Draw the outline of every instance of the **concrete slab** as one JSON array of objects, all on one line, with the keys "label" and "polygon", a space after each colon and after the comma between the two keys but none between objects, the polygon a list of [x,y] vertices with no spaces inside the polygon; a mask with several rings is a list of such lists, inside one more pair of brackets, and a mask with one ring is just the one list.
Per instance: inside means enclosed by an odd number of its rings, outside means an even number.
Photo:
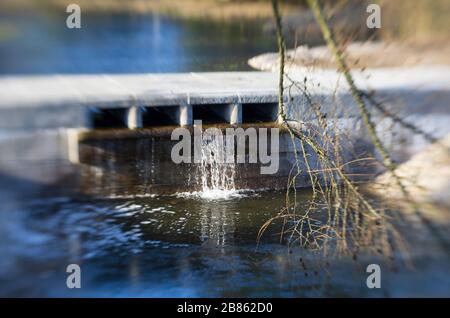
[{"label": "concrete slab", "polygon": [[[108,108],[144,106],[171,106],[208,104],[212,107],[216,104],[277,103],[278,74],[267,72],[215,72],[210,73],[156,74],[127,74],[16,76],[0,77],[0,128],[8,129],[29,127],[44,128],[62,127],[67,128],[84,127],[89,120],[82,119],[88,108]],[[354,71],[355,82],[363,89],[377,91],[377,96],[390,98],[397,109],[399,104],[408,105],[409,110],[418,113],[430,111],[431,106],[434,112],[447,112],[450,98],[450,66],[424,66],[406,69],[400,68],[366,70],[365,72]],[[304,69],[290,73],[288,77],[303,85],[305,77],[308,91],[322,106],[326,110],[336,109],[336,105],[343,105],[333,116],[351,116],[357,113],[342,76],[333,70],[318,70]],[[285,80],[286,95],[294,98],[296,105],[294,111],[299,113],[304,120],[308,118],[308,106],[304,101],[302,92],[287,79]],[[189,122],[189,118],[185,116],[180,122]]]}]

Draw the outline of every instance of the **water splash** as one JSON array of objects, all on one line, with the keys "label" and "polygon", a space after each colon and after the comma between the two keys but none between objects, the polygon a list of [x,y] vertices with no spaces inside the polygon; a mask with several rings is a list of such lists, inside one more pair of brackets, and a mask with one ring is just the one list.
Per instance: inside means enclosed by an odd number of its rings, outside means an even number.
[{"label": "water splash", "polygon": [[198,196],[204,199],[208,199],[212,200],[217,199],[224,199],[233,198],[240,195],[235,186],[235,168],[236,168],[234,160],[230,162],[226,160],[226,139],[221,135],[212,135],[202,139],[201,152],[201,161],[198,166],[197,176],[202,187],[202,189]]}]

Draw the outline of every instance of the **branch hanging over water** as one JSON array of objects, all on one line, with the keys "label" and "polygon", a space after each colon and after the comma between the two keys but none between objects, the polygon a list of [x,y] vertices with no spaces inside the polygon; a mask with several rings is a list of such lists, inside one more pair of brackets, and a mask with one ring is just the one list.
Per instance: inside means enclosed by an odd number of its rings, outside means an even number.
[{"label": "branch hanging over water", "polygon": [[278,48],[279,54],[279,73],[278,96],[278,115],[280,119],[284,122],[286,121],[286,117],[284,109],[284,73],[285,53],[286,49],[285,45],[285,41],[282,29],[282,25],[278,2],[277,0],[272,0],[272,6],[275,19],[276,27]]},{"label": "branch hanging over water", "polygon": [[[289,177],[286,195],[286,207],[275,217],[264,224],[258,236],[258,240],[272,221],[282,218],[283,222],[281,237],[286,233],[290,232],[289,239],[291,243],[299,240],[301,245],[308,245],[318,249],[323,248],[323,243],[336,237],[347,246],[345,242],[346,231],[345,225],[350,214],[346,212],[351,207],[358,211],[358,206],[362,206],[368,213],[361,213],[369,220],[378,220],[382,215],[360,194],[358,189],[346,175],[341,165],[337,164],[329,153],[326,144],[332,139],[324,135],[315,140],[319,136],[311,136],[302,130],[302,122],[298,128],[292,119],[287,118],[286,106],[284,102],[284,89],[285,41],[283,33],[280,13],[277,0],[273,0],[272,4],[277,33],[277,38],[279,58],[278,109],[278,119],[281,125],[290,133],[295,159],[293,166],[294,171]],[[306,209],[299,216],[296,195],[296,179],[302,171],[300,159],[297,155],[297,145],[296,141],[300,141],[301,150],[306,171],[309,176],[313,192],[312,200]],[[318,207],[323,206],[322,202],[326,202],[326,209],[329,213],[328,222],[317,225],[317,221],[310,214],[322,210]],[[319,160],[322,167],[320,172],[316,169],[312,169],[309,163],[309,156],[305,149],[306,145]],[[343,199],[339,187],[339,180],[343,181],[346,190],[353,195]],[[318,176],[319,172],[324,175],[325,185],[321,185]],[[344,224],[343,228],[339,230],[339,224]],[[295,224],[289,228],[288,223]],[[290,195],[293,191],[293,201]],[[352,200],[351,204],[347,200]]]}]

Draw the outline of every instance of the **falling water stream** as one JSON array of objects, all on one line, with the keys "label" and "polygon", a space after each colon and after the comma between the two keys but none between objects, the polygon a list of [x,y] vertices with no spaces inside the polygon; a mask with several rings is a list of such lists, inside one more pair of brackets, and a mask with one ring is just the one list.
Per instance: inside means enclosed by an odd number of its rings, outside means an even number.
[{"label": "falling water stream", "polygon": [[220,135],[213,135],[202,140],[201,153],[201,160],[197,170],[197,179],[198,177],[203,190],[198,194],[205,199],[213,199],[228,198],[236,196],[238,192],[235,185],[235,163],[226,161],[226,145],[224,142],[225,138]]}]

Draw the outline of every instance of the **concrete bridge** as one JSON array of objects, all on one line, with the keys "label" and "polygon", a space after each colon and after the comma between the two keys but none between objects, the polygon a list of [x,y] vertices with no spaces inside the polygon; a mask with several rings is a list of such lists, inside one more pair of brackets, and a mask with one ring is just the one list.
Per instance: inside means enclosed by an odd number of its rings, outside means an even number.
[{"label": "concrete bridge", "polygon": [[[0,77],[0,131],[28,130],[62,128],[137,128],[170,125],[191,125],[194,119],[201,119],[206,123],[223,123],[236,124],[275,121],[277,116],[277,97],[278,77],[277,73],[259,72],[228,72],[222,73],[150,74],[98,75],[65,75]],[[367,90],[375,90],[380,98],[388,97],[392,101],[401,99],[401,103],[409,106],[406,115],[412,113],[422,113],[430,111],[429,99],[431,94],[438,93],[438,101],[430,106],[444,111],[448,109],[448,97],[450,90],[450,67],[430,66],[418,68],[370,70],[366,72],[355,72],[354,76],[358,85]],[[291,73],[289,76],[303,85],[305,77],[309,93],[322,104],[323,111],[339,102],[346,104],[342,108],[347,116],[357,113],[344,81],[334,70],[308,70]],[[285,95],[290,95],[296,104],[296,109],[303,120],[307,120],[308,110],[302,101],[302,92],[287,80]],[[402,111],[397,102],[396,111]]]},{"label": "concrete bridge", "polygon": [[[111,143],[111,138],[122,136],[130,137],[134,131],[143,138],[151,138],[153,132],[165,125],[169,143],[171,127],[179,125],[188,126],[199,118],[204,124],[249,125],[273,122],[277,120],[278,77],[277,73],[257,72],[230,72],[224,73],[89,75],[12,76],[0,78],[0,172],[35,179],[49,178],[54,175],[55,163],[70,167],[70,162],[81,162],[98,167],[105,163],[116,165],[113,171],[103,174],[104,178],[116,175],[120,179],[124,174],[115,172],[129,168],[129,162],[136,159],[137,165],[149,156],[146,150],[158,147],[157,142],[133,141],[133,145],[121,143]],[[364,89],[377,91],[377,99],[385,101],[392,110],[437,137],[450,132],[448,124],[450,116],[450,68],[445,66],[428,66],[405,69],[378,69],[354,73],[355,82]],[[333,70],[306,70],[290,73],[289,77],[302,85],[306,83],[308,92],[321,106],[330,121],[337,121],[353,138],[366,139],[366,133],[359,123],[358,112],[342,77]],[[393,130],[391,122],[378,113],[374,112],[381,139],[399,154],[403,155],[404,149],[397,149],[403,140],[419,149],[425,144],[422,140],[418,142],[412,134],[397,127]],[[286,78],[285,87],[286,103],[292,103],[293,115],[306,121],[315,117],[303,97],[303,92]],[[164,185],[167,180],[174,180],[185,188],[184,180],[178,180],[182,175],[166,162],[169,168],[151,176],[139,172],[133,184],[145,184],[149,179],[154,181],[139,191],[148,193],[150,186]],[[290,168],[286,147],[286,162],[281,165],[283,169],[277,176],[283,185]],[[103,130],[101,134],[96,134],[97,128],[114,128],[114,133]],[[152,165],[162,158],[151,155]],[[248,166],[241,170],[243,176],[249,171]],[[127,171],[126,176],[132,175],[136,171]],[[143,175],[147,176],[144,181],[139,179]],[[248,175],[241,180],[251,180]],[[125,160],[121,155],[129,153]],[[33,166],[40,167],[31,171]],[[131,153],[138,154],[132,158]]]},{"label": "concrete bridge", "polygon": [[237,73],[213,73],[114,75],[94,75],[18,77],[0,78],[0,111],[2,115],[0,121],[0,128],[7,129],[60,128],[138,128],[169,125],[192,125],[194,119],[201,119],[206,123],[222,123],[237,124],[266,121],[275,121],[277,114],[277,87],[275,74],[255,72],[241,72]]}]

